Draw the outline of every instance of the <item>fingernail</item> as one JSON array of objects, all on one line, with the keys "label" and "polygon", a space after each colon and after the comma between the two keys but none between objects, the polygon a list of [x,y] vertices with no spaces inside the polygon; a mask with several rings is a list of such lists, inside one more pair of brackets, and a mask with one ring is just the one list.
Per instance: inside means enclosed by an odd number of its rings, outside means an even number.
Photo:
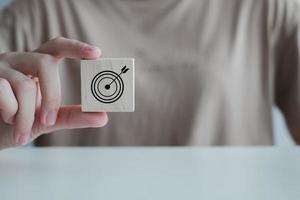
[{"label": "fingernail", "polygon": [[47,125],[51,126],[55,124],[57,116],[57,112],[53,111],[48,111],[46,115],[46,125]]},{"label": "fingernail", "polygon": [[84,47],[84,50],[90,52],[97,52],[98,55],[101,55],[101,51],[98,47],[92,46],[88,46]]},{"label": "fingernail", "polygon": [[99,51],[101,50],[97,47],[88,45],[84,47],[85,50],[90,51]]},{"label": "fingernail", "polygon": [[17,141],[15,142],[19,145],[22,145],[26,143],[27,141],[27,137],[24,135],[19,135],[21,136],[17,137]]},{"label": "fingernail", "polygon": [[14,123],[14,117],[12,117],[8,119],[7,122],[7,123],[12,124]]}]

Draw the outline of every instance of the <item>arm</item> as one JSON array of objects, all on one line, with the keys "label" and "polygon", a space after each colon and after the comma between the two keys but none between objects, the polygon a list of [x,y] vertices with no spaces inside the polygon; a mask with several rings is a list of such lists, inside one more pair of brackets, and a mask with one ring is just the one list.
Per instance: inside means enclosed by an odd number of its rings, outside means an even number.
[{"label": "arm", "polygon": [[298,1],[289,0],[287,1],[277,1],[281,3],[279,4],[277,9],[279,13],[277,17],[281,23],[273,23],[279,25],[278,30],[280,30],[278,33],[278,38],[276,46],[276,52],[275,59],[276,57],[275,80],[275,103],[280,109],[283,113],[288,127],[291,134],[294,140],[298,144],[300,144],[300,61],[300,6]]},{"label": "arm", "polygon": [[81,59],[79,58],[94,59],[101,55],[99,48],[77,41],[59,37],[46,42],[36,49],[31,51],[31,49],[41,43],[44,39],[40,30],[36,30],[36,24],[41,22],[40,12],[36,6],[35,1],[22,0],[15,3],[12,6],[0,13],[0,148],[15,146],[25,144],[33,140],[41,134],[48,133],[60,129],[65,129],[91,127],[100,127],[105,125],[107,121],[107,117],[106,113],[82,113],[79,105],[61,106],[61,100],[58,64],[62,59],[66,58]]}]

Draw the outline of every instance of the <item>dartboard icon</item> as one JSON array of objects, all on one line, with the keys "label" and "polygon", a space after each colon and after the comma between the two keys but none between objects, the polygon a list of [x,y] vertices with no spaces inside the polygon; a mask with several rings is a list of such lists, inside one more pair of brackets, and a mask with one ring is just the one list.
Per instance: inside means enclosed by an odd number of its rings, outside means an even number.
[{"label": "dartboard icon", "polygon": [[102,103],[109,104],[117,101],[122,95],[124,91],[124,83],[122,77],[121,79],[121,75],[126,73],[129,69],[124,66],[121,70],[120,74],[110,70],[108,70],[102,71],[95,75],[91,82],[91,91],[95,99]]}]

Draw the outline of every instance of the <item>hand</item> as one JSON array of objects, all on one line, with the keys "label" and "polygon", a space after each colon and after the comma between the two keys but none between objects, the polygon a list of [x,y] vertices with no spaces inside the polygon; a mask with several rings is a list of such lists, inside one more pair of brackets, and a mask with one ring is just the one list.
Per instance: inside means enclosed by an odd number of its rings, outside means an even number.
[{"label": "hand", "polygon": [[106,113],[82,113],[80,105],[65,106],[61,107],[60,79],[59,77],[58,62],[64,58],[73,58],[78,59],[82,58],[89,59],[95,59],[101,55],[99,48],[77,41],[59,37],[51,40],[45,43],[35,51],[31,52],[11,52],[0,55],[0,148],[26,144],[42,134],[61,129],[66,129],[90,127],[100,127],[105,125],[108,119]]}]

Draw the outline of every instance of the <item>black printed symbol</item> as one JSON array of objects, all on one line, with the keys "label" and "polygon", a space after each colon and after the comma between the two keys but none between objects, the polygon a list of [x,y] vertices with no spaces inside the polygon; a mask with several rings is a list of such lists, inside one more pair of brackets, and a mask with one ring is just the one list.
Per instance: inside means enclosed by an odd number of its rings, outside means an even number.
[{"label": "black printed symbol", "polygon": [[124,83],[121,77],[121,75],[126,73],[129,69],[124,66],[119,74],[113,71],[107,70],[99,72],[93,79],[91,83],[91,90],[94,97],[100,102],[108,104],[117,101],[122,95],[124,91]]}]

